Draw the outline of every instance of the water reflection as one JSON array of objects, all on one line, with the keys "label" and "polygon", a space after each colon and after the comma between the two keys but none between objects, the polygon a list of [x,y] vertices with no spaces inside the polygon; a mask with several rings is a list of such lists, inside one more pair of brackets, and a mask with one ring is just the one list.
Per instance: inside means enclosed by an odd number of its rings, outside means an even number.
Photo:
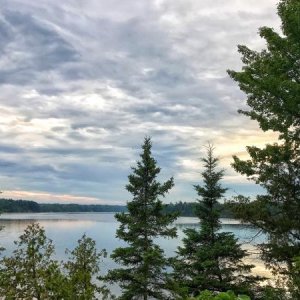
[{"label": "water reflection", "polygon": [[[61,260],[66,259],[65,248],[73,249],[76,245],[78,239],[85,233],[96,241],[97,247],[100,249],[105,248],[110,253],[117,247],[124,245],[124,242],[116,238],[115,235],[118,224],[114,217],[114,213],[52,213],[26,214],[2,214],[0,217],[0,225],[6,226],[0,233],[0,245],[6,248],[4,255],[8,255],[13,251],[14,247],[13,241],[18,239],[28,225],[33,222],[37,221],[45,228],[47,236],[54,241],[56,252],[56,259]],[[257,254],[256,244],[264,241],[265,236],[260,235],[254,239],[252,239],[257,233],[257,229],[245,224],[240,224],[237,220],[227,219],[222,219],[222,231],[231,231],[240,240],[244,248],[251,251],[252,255],[246,260],[256,265],[255,273],[262,275],[270,274],[265,269]],[[184,228],[195,228],[199,227],[198,218],[184,217],[176,220],[176,225],[178,229],[178,237],[175,239],[167,239],[159,238],[157,241],[164,250],[167,256],[174,256],[178,246],[182,245],[182,240],[184,236]],[[114,268],[116,265],[109,257],[104,260],[102,268],[103,274],[109,269]]]}]

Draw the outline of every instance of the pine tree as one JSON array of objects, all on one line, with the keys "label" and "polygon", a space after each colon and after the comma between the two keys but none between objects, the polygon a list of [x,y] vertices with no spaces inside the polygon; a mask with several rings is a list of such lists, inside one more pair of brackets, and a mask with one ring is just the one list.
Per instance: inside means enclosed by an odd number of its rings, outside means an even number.
[{"label": "pine tree", "polygon": [[224,170],[217,170],[218,162],[218,158],[213,156],[213,147],[209,145],[207,151],[207,157],[202,159],[205,168],[202,173],[203,181],[203,185],[195,185],[194,187],[200,199],[197,200],[196,208],[195,212],[200,221],[198,230],[189,228],[184,231],[186,236],[183,240],[183,246],[178,248],[178,257],[175,263],[175,275],[188,289],[188,294],[195,296],[204,290],[222,291],[233,290],[239,292],[248,292],[252,284],[256,282],[259,278],[248,274],[253,266],[243,263],[243,260],[247,255],[232,233],[226,232],[218,232],[221,228],[220,217],[220,212],[218,202],[224,195],[226,188],[221,187],[220,180],[223,178]]},{"label": "pine tree", "polygon": [[267,48],[259,52],[251,50],[245,46],[239,46],[239,51],[242,55],[244,66],[240,72],[229,71],[230,76],[239,83],[240,89],[247,94],[247,103],[250,109],[246,111],[240,110],[239,112],[257,121],[263,131],[271,130],[278,133],[279,138],[278,143],[268,144],[263,149],[253,146],[247,148],[250,158],[244,161],[235,156],[233,166],[237,172],[247,176],[251,180],[265,188],[265,193],[256,197],[255,202],[241,196],[237,198],[239,205],[235,205],[237,216],[261,229],[268,237],[267,242],[261,245],[262,257],[265,261],[267,266],[284,275],[290,282],[292,298],[300,298],[300,286],[298,281],[294,279],[295,262],[300,255],[300,63],[300,0],[281,0],[278,5],[278,11],[282,24],[282,34],[268,27],[260,28],[260,34],[267,44]]},{"label": "pine tree", "polygon": [[148,299],[175,299],[176,295],[172,294],[170,279],[166,271],[168,264],[168,260],[165,256],[163,250],[155,243],[155,239],[159,237],[170,238],[176,237],[176,229],[172,224],[176,218],[176,214],[163,213],[164,206],[160,198],[165,196],[174,185],[172,178],[163,183],[157,182],[157,177],[160,171],[156,161],[152,156],[151,150],[152,146],[150,138],[145,138],[144,143],[142,146],[141,160],[137,162],[137,166],[132,168],[133,173],[129,175],[129,183],[125,188],[132,194],[133,199],[127,203],[128,213],[120,213],[116,214],[116,219],[120,222],[120,226],[117,231],[116,236],[120,239],[127,243],[127,247],[121,247],[114,250],[111,256],[116,262],[122,265],[122,268],[111,270],[106,278],[112,282],[118,282],[122,290],[122,295],[118,298],[123,300]]}]

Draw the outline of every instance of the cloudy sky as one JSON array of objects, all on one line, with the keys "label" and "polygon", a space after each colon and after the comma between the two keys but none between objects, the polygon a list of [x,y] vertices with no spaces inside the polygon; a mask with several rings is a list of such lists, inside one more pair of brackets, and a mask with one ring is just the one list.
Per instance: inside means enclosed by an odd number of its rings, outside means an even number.
[{"label": "cloudy sky", "polygon": [[152,137],[154,154],[162,169],[161,180],[174,176],[175,186],[165,201],[193,201],[196,196],[192,185],[201,182],[200,173],[202,169],[200,159],[205,153],[204,145],[210,142],[214,144],[222,166],[227,171],[223,183],[229,188],[228,197],[237,193],[252,195],[260,191],[230,167],[234,153],[244,158],[246,145],[262,145],[274,139],[271,133],[261,133],[256,123],[237,113],[237,108],[245,108],[245,97],[226,73],[226,69],[238,70],[241,66],[240,56],[237,52],[237,44],[245,44],[254,49],[261,49],[265,45],[257,33],[259,27],[265,25],[279,29],[279,20],[276,14],[276,0],[197,0],[38,0],[0,0],[0,184],[4,197],[20,198],[48,202],[61,202],[122,204],[131,198],[124,188],[130,169],[138,158],[141,143],[146,135]]}]

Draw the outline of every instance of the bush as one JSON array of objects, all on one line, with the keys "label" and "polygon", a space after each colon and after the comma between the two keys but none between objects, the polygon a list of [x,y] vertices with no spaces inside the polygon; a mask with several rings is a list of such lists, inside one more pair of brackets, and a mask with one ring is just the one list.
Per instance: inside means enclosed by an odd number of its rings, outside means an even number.
[{"label": "bush", "polygon": [[196,298],[191,298],[188,300],[251,300],[250,297],[249,297],[245,295],[240,295],[236,296],[233,291],[223,292],[217,294],[213,292],[207,290],[202,292],[201,292],[199,296]]}]

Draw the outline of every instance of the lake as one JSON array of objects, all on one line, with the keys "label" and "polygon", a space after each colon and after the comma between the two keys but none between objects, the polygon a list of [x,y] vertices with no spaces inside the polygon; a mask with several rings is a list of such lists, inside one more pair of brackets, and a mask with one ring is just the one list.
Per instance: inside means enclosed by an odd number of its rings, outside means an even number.
[{"label": "lake", "polygon": [[[0,233],[0,246],[7,248],[2,255],[9,255],[13,250],[15,246],[13,242],[22,234],[26,226],[35,221],[39,222],[45,229],[48,237],[53,240],[56,251],[56,259],[61,260],[66,259],[65,248],[73,249],[76,245],[78,239],[85,233],[96,241],[97,248],[101,249],[105,248],[109,254],[117,247],[124,245],[126,244],[114,236],[119,225],[114,217],[114,213],[14,213],[6,214],[4,213],[0,215],[0,225],[5,227]],[[249,250],[251,254],[246,261],[255,264],[254,273],[266,276],[270,275],[258,257],[257,253],[256,244],[264,241],[265,236],[261,235],[252,239],[259,232],[254,228],[248,225],[240,224],[239,221],[231,219],[221,219],[222,223],[222,231],[226,231],[233,232],[243,245],[243,247]],[[180,217],[176,222],[176,226],[178,230],[178,237],[174,239],[166,239],[158,238],[157,243],[165,250],[166,256],[173,256],[178,246],[182,245],[182,239],[184,236],[183,229],[188,228],[197,228],[199,219],[191,217]],[[116,267],[116,265],[109,257],[104,259],[101,268],[103,275],[109,269]]]}]

